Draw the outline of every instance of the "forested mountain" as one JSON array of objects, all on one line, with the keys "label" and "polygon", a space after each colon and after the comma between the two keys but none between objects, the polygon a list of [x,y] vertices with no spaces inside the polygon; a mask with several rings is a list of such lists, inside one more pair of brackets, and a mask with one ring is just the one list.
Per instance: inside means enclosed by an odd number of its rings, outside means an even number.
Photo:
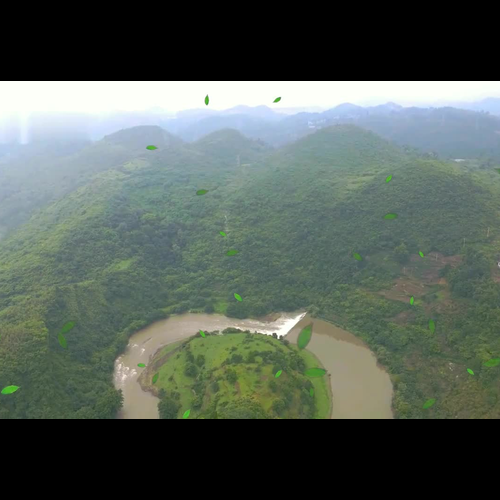
[{"label": "forested mountain", "polygon": [[[192,143],[184,143],[158,127],[139,127],[119,132],[54,164],[78,175],[88,169],[91,173],[32,216],[29,221],[0,242],[0,386],[20,385],[15,398],[0,398],[0,418],[114,418],[120,405],[120,395],[112,386],[113,359],[125,348],[129,335],[152,321],[183,311],[216,311],[240,318],[305,307],[314,314],[336,322],[366,340],[390,374],[395,388],[394,409],[398,418],[499,418],[500,377],[497,370],[482,367],[486,360],[500,356],[500,278],[495,263],[500,241],[500,175],[492,168],[470,174],[459,165],[410,154],[369,131],[350,125],[328,127],[275,151],[232,130],[221,130]],[[69,319],[77,325],[67,336],[68,349],[61,349],[56,333]],[[394,291],[397,283],[417,298],[414,305]],[[422,401],[433,396],[439,401],[431,413],[422,411]],[[437,324],[434,335],[427,328],[431,317]],[[244,298],[243,303],[232,300],[235,291]],[[396,220],[383,219],[387,213],[397,213]],[[240,250],[236,256],[226,256],[228,249]],[[363,257],[361,263],[352,257],[354,251]],[[475,378],[460,369],[473,368]],[[196,194],[200,188],[209,191],[201,197]],[[156,145],[159,149],[148,152],[147,145]]]},{"label": "forested mountain", "polygon": [[149,142],[161,149],[162,155],[173,146],[179,146],[184,142],[158,127],[146,126],[139,129],[134,128],[120,131],[96,143],[86,142],[63,142],[50,140],[5,148],[7,152],[0,160],[0,226],[11,229],[28,220],[35,210],[42,208],[68,194],[78,187],[86,185],[96,174],[124,164],[130,159],[140,162],[147,158],[149,152],[144,147],[144,141]]},{"label": "forested mountain", "polygon": [[450,108],[425,109],[421,108],[402,108],[388,111],[384,113],[375,112],[364,115],[351,114],[349,118],[334,115],[329,123],[350,122],[374,132],[400,145],[407,145],[427,151],[435,152],[445,158],[476,158],[480,156],[485,156],[500,160],[500,118],[491,116],[487,114]]},{"label": "forested mountain", "polygon": [[174,120],[169,125],[179,136],[188,141],[195,140],[218,129],[230,127],[238,130],[249,138],[259,138],[276,147],[292,142],[319,129],[338,124],[353,124],[372,131],[399,145],[407,145],[429,152],[434,152],[445,158],[465,158],[490,157],[500,161],[500,118],[483,112],[476,112],[453,108],[405,108],[393,103],[371,107],[362,107],[346,103],[321,113],[299,113],[274,122],[245,115],[207,117],[195,122],[184,125]]}]

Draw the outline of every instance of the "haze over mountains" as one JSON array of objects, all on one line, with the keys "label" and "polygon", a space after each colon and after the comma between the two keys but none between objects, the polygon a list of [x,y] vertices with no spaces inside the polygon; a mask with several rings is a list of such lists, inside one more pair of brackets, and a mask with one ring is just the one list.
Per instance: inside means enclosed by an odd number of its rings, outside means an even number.
[{"label": "haze over mountains", "polygon": [[497,158],[498,136],[500,128],[500,98],[489,98],[478,102],[468,103],[453,103],[437,107],[404,107],[393,103],[364,107],[346,103],[327,110],[308,108],[278,108],[274,110],[267,106],[248,107],[240,106],[221,111],[205,108],[181,111],[175,114],[159,109],[137,112],[121,112],[96,116],[73,113],[67,114],[34,114],[24,118],[4,116],[0,117],[0,155],[16,150],[15,143],[72,142],[96,141],[121,129],[144,125],[157,125],[187,141],[193,141],[214,131],[232,127],[248,137],[260,139],[275,147],[291,142],[320,128],[342,123],[354,123],[377,133],[400,144],[405,144],[447,156],[455,153],[454,147],[464,143],[457,153],[462,155],[470,150],[470,156],[476,156],[480,150]]},{"label": "haze over mountains", "polygon": [[438,103],[434,104],[433,107],[439,107],[446,106],[475,111],[480,111],[487,112],[493,115],[500,115],[500,98],[496,97],[490,97],[477,101],[473,102],[451,101],[445,101]]}]

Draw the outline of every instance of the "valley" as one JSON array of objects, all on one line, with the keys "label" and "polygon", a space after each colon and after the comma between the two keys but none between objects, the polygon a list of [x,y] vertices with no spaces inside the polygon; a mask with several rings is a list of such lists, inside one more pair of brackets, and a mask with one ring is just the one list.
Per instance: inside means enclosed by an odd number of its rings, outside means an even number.
[{"label": "valley", "polygon": [[[238,321],[253,321],[268,315],[307,311],[320,330],[325,320],[363,342],[362,353],[349,346],[345,352],[346,366],[335,356],[336,346],[325,361],[319,357],[329,334],[313,336],[310,350],[333,376],[344,377],[347,385],[330,388],[344,396],[356,374],[375,379],[380,397],[364,415],[401,419],[500,418],[500,381],[498,368],[483,365],[500,354],[500,270],[497,265],[500,237],[500,176],[494,171],[495,163],[480,170],[475,163],[451,162],[407,150],[363,128],[351,124],[326,127],[283,147],[273,148],[233,130],[218,130],[190,144],[158,127],[134,127],[116,133],[57,160],[38,158],[54,165],[49,198],[31,199],[33,210],[20,214],[9,235],[0,241],[0,386],[20,385],[15,397],[0,398],[0,418],[117,418],[123,406],[123,394],[114,382],[115,360],[126,353],[129,340],[154,324],[189,314],[207,315],[205,326],[187,329],[182,339],[201,330],[211,331],[210,323],[222,314],[232,327]],[[2,205],[15,213],[27,191],[17,189]],[[60,348],[57,331],[70,319],[77,324],[67,335],[67,349]],[[336,409],[334,397],[333,414],[351,415],[348,401]],[[73,174],[63,182],[56,170],[62,166]],[[437,404],[424,411],[422,404],[433,397]],[[386,213],[397,213],[396,220],[384,220]],[[435,321],[435,332],[429,330],[429,320]],[[148,144],[155,144],[158,150],[146,151]],[[359,400],[368,399],[361,389]],[[148,409],[155,412],[152,398]],[[363,260],[352,258],[355,251]]]}]

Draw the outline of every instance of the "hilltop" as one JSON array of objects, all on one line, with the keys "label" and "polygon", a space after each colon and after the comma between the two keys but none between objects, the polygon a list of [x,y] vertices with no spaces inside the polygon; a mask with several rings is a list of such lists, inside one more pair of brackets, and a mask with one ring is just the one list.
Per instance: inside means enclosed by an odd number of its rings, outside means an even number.
[{"label": "hilltop", "polygon": [[[142,387],[153,392],[161,398],[159,409],[161,418],[181,418],[185,411],[191,409],[190,418],[231,419],[237,418],[254,419],[282,418],[287,419],[308,418],[330,418],[331,400],[328,376],[320,378],[309,378],[303,374],[309,368],[322,367],[314,355],[288,343],[269,336],[227,328],[222,334],[205,332],[205,339],[198,334],[188,340],[175,343],[159,350],[139,378]],[[158,374],[158,380],[154,385],[151,380]]]}]

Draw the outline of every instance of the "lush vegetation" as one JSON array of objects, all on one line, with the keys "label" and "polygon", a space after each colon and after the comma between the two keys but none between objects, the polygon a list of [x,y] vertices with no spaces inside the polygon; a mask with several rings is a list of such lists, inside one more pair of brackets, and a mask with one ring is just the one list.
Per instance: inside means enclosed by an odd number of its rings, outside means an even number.
[{"label": "lush vegetation", "polygon": [[[131,334],[154,320],[185,311],[219,312],[239,318],[307,307],[311,312],[332,321],[364,338],[390,373],[395,387],[394,410],[398,418],[497,418],[500,414],[500,369],[483,367],[482,363],[500,355],[499,273],[496,263],[500,234],[500,178],[493,165],[471,172],[463,165],[438,161],[396,147],[372,133],[352,126],[339,126],[322,130],[275,152],[232,131],[220,131],[193,144],[184,144],[158,128],[140,127],[115,134],[93,147],[109,156],[97,167],[85,149],[63,160],[69,170],[87,165],[94,173],[33,214],[28,222],[0,241],[0,386],[19,385],[17,393],[0,397],[0,418],[113,418],[122,400],[112,383],[113,363]],[[407,276],[411,267],[413,284],[422,289],[414,305],[389,293],[397,279]],[[57,333],[70,319],[77,324],[66,336],[68,349],[59,346]],[[422,410],[422,403],[432,397],[438,401],[431,409]],[[427,278],[430,271],[441,274],[439,284]],[[437,323],[433,336],[427,326],[431,316]],[[399,214],[396,220],[383,220],[388,212]],[[234,257],[225,255],[230,248],[240,250]],[[157,144],[159,150],[145,151],[148,144]],[[208,189],[206,196],[196,196],[197,189]],[[430,268],[435,253],[439,269]],[[353,258],[353,251],[364,257],[361,262]],[[242,296],[243,302],[234,300],[234,292]],[[449,257],[451,265],[440,264]]]},{"label": "lush vegetation", "polygon": [[[287,341],[278,340],[269,336],[232,329],[225,329],[223,335],[205,332],[205,339],[199,335],[159,351],[140,378],[141,385],[157,394],[161,399],[159,406],[160,417],[164,419],[181,418],[187,409],[191,410],[190,418],[228,419],[309,418],[329,418],[331,401],[328,378],[310,379],[303,374],[307,368],[321,366],[311,353],[299,350]],[[160,375],[154,386],[152,380],[156,374]],[[283,372],[276,378],[278,371]]]}]

